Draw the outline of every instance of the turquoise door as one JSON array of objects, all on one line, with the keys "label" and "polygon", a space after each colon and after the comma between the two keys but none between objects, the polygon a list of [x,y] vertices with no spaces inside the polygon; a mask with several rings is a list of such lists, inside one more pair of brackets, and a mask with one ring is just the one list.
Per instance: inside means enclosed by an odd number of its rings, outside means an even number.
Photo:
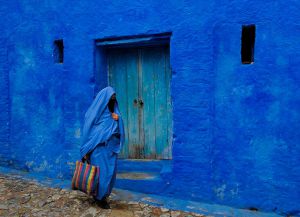
[{"label": "turquoise door", "polygon": [[115,88],[119,105],[123,118],[125,126],[126,142],[121,154],[120,158],[147,159],[171,159],[172,115],[170,91],[170,86],[171,72],[169,62],[169,47],[165,46],[156,46],[154,47],[126,48],[113,48],[108,50],[108,72],[109,84]]}]

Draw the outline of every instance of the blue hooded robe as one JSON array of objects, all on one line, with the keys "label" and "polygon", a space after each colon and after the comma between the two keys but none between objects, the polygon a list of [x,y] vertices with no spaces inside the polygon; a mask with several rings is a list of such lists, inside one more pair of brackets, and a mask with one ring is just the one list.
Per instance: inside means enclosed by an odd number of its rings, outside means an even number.
[{"label": "blue hooded robe", "polygon": [[123,146],[124,140],[124,127],[117,101],[114,106],[114,111],[119,117],[118,121],[113,119],[108,107],[108,103],[111,97],[115,92],[112,87],[106,87],[99,92],[89,108],[88,109],[85,115],[83,130],[82,145],[80,149],[80,155],[82,159],[86,154],[90,154],[90,164],[99,166],[100,170],[98,193],[96,199],[100,200],[106,197],[110,194],[116,178],[116,170],[117,156]]}]

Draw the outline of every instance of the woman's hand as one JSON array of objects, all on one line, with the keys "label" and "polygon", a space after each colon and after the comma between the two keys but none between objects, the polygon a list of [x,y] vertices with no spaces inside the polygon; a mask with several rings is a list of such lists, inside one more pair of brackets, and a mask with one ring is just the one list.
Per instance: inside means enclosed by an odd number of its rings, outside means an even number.
[{"label": "woman's hand", "polygon": [[83,164],[84,163],[87,162],[89,165],[90,161],[90,153],[86,154],[82,159]]},{"label": "woman's hand", "polygon": [[119,117],[116,113],[112,113],[112,118],[117,121],[118,121]]}]

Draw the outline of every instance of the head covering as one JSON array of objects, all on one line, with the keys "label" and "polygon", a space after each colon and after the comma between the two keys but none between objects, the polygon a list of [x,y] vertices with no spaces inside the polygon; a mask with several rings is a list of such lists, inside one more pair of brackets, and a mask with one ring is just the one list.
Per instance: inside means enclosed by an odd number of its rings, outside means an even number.
[{"label": "head covering", "polygon": [[112,87],[108,86],[100,91],[85,114],[85,118],[83,128],[82,144],[80,150],[81,159],[88,153],[92,151],[99,143],[103,143],[107,141],[111,137],[114,132],[114,129],[117,125],[119,127],[120,139],[120,143],[119,148],[114,152],[119,153],[121,149],[124,142],[124,128],[123,123],[117,101],[115,104],[114,113],[118,114],[119,118],[118,123],[111,117],[110,112],[108,116],[107,114],[109,110],[107,106],[111,96],[116,93]]}]

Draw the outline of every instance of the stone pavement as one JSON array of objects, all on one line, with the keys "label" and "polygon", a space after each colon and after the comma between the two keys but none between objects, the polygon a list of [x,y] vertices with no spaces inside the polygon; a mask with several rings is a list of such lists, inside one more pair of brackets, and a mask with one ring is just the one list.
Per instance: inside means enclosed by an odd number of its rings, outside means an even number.
[{"label": "stone pavement", "polygon": [[97,206],[92,198],[78,191],[75,191],[58,188],[51,188],[33,181],[24,179],[18,176],[0,174],[0,216],[20,216],[24,217],[39,216],[76,217],[74,216],[91,217],[95,216],[104,217],[153,217],[157,216],[162,217],[181,217],[204,216],[200,214],[171,210],[133,201],[112,200],[110,197],[111,210],[106,210],[102,209]]}]

